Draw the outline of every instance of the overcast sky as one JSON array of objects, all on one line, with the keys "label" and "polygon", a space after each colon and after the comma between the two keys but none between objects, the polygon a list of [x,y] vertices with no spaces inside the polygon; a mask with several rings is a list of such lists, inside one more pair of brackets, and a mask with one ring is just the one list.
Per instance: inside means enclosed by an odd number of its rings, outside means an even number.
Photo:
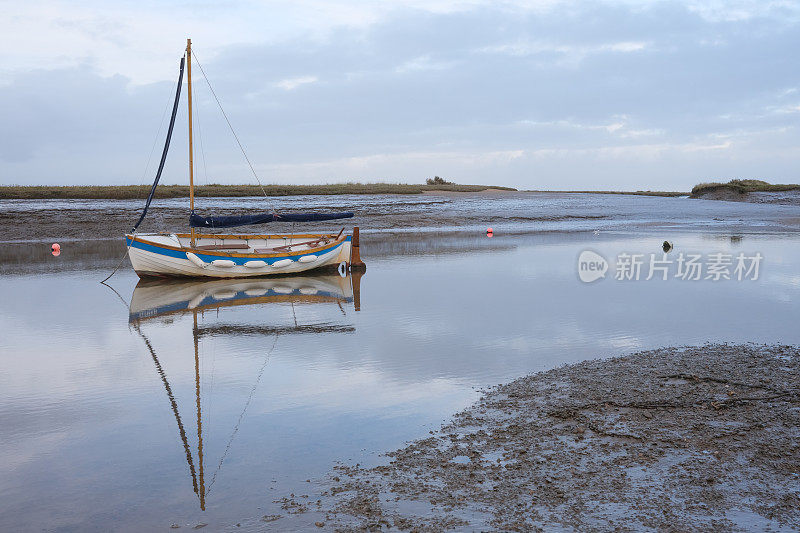
[{"label": "overcast sky", "polygon": [[[775,182],[800,182],[800,1],[612,2],[436,0],[382,1],[103,1],[5,1],[0,8],[0,184],[134,184],[152,182],[165,130],[158,127],[173,93],[178,64],[188,36],[263,183],[320,183],[350,181],[420,182],[435,174],[462,183],[500,184],[529,189],[687,189],[697,182],[755,176]],[[211,96],[199,70],[193,69],[197,104],[196,163],[199,183],[255,183]],[[164,183],[187,182],[187,131],[184,92]]]}]

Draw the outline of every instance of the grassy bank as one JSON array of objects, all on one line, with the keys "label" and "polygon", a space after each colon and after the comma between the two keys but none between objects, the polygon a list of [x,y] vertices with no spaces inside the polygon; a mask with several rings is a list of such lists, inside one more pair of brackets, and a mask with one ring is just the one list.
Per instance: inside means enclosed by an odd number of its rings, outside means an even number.
[{"label": "grassy bank", "polygon": [[744,180],[735,179],[725,183],[714,182],[697,184],[692,190],[691,197],[699,197],[710,193],[719,192],[730,192],[740,194],[744,194],[752,192],[780,192],[794,190],[800,190],[800,184],[771,184],[765,181],[752,179]]},{"label": "grassy bank", "polygon": [[[238,197],[261,196],[265,193],[269,196],[365,194],[420,194],[427,191],[478,192],[493,189],[512,191],[517,189],[496,186],[447,184],[441,185],[374,183],[344,183],[342,184],[308,185],[266,185],[262,188],[257,185],[203,185],[195,187],[195,195],[199,197]],[[127,185],[125,186],[0,186],[0,199],[134,199],[145,198],[149,192],[151,185]],[[165,185],[157,187],[156,198],[181,198],[189,196],[189,187],[184,185]]]}]

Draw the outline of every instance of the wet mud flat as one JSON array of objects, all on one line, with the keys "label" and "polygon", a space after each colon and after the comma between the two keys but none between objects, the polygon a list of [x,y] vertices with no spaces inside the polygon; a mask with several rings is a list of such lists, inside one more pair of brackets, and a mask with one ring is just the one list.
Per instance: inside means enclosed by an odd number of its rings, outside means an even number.
[{"label": "wet mud flat", "polygon": [[[141,206],[120,202],[121,206],[112,208],[40,209],[30,211],[23,207],[0,210],[0,224],[4,228],[0,234],[0,243],[13,242],[45,242],[51,240],[66,241],[108,239],[123,239],[124,233],[130,233],[133,224],[141,214]],[[272,233],[337,232],[344,226],[360,225],[363,229],[374,230],[413,231],[422,228],[485,227],[487,216],[458,209],[448,209],[447,198],[422,198],[393,203],[390,196],[377,205],[370,206],[368,210],[356,208],[356,216],[352,219],[316,222],[311,226],[303,224],[277,223],[252,227],[238,227],[235,232],[255,234]],[[151,209],[138,232],[189,232],[187,209],[158,207]],[[541,214],[533,213],[529,216],[493,215],[488,224],[529,224],[555,222],[603,222],[611,219],[610,215],[577,213]],[[293,206],[285,212],[354,211],[353,207],[341,199],[323,210],[311,204]],[[214,215],[227,216],[240,215],[248,210],[234,207],[213,209]],[[490,196],[464,193],[460,198],[484,199]]]},{"label": "wet mud flat", "polygon": [[[312,509],[322,520],[316,526],[349,531],[411,530],[434,531],[453,529],[518,531],[555,530],[777,531],[800,529],[800,347],[720,344],[697,347],[665,348],[613,359],[588,361],[532,375],[486,391],[480,400],[429,436],[388,454],[387,463],[367,469],[358,465],[338,465],[329,476],[323,500]],[[289,498],[285,507],[290,513],[303,512],[303,503]]]},{"label": "wet mud flat", "polygon": [[[668,233],[683,230],[741,233],[796,233],[798,229],[797,211],[786,205],[757,205],[753,202],[707,202],[699,200],[620,195],[488,191],[469,193],[434,193],[419,195],[364,195],[258,198],[206,198],[201,201],[197,213],[226,216],[257,212],[355,212],[355,218],[316,223],[312,225],[284,223],[238,228],[237,233],[270,233],[337,232],[343,227],[360,226],[363,233],[376,232],[415,233],[426,231],[467,230],[474,233],[493,227],[499,235],[514,232],[551,232],[632,231]],[[59,242],[122,238],[142,213],[143,200],[0,200],[0,243],[31,242]],[[155,200],[139,232],[188,231],[188,207],[183,199]]]}]

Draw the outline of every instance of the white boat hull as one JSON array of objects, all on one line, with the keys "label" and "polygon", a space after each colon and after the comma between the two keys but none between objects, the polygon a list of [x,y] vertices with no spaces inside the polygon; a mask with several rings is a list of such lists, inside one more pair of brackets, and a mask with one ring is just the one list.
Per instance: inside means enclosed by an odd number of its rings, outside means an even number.
[{"label": "white boat hull", "polygon": [[[193,247],[187,235],[165,234],[126,235],[132,267],[140,277],[166,277],[239,278],[294,274],[327,267],[334,268],[343,262],[350,264],[352,252],[352,236],[312,235],[245,235],[225,236],[205,235],[197,238]],[[322,242],[313,242],[318,238]]]}]

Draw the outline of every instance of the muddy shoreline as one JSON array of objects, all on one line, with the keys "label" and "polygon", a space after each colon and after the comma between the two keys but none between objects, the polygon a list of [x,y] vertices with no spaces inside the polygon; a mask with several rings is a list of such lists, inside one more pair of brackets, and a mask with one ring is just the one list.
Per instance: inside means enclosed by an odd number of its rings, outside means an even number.
[{"label": "muddy shoreline", "polygon": [[787,346],[717,344],[698,347],[665,348],[607,360],[588,361],[520,378],[488,390],[480,400],[429,436],[387,454],[388,463],[371,468],[343,464],[334,468],[326,482],[322,500],[313,506],[289,496],[283,500],[287,515],[274,526],[290,525],[292,515],[304,514],[311,506],[318,527],[358,531],[377,531],[395,528],[414,531],[475,530],[530,531],[559,529],[587,531],[636,530],[694,531],[796,530],[800,523],[800,348]]}]

